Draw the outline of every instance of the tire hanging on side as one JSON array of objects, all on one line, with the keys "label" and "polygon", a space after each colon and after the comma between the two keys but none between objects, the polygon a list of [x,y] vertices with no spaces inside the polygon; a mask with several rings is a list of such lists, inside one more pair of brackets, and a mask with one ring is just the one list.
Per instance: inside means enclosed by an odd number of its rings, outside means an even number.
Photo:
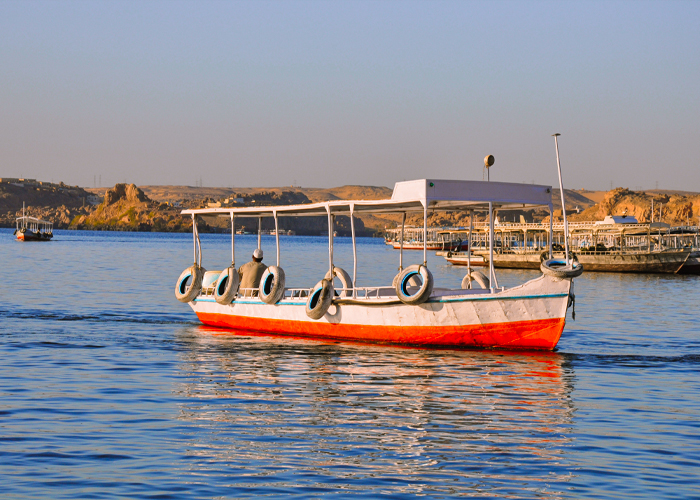
[{"label": "tire hanging on side", "polygon": [[567,262],[562,259],[550,259],[542,262],[540,268],[543,274],[557,278],[564,279],[571,279],[581,275],[584,270],[583,265],[576,261],[572,261],[572,266],[568,267]]},{"label": "tire hanging on side", "polygon": [[269,304],[275,304],[281,300],[284,296],[285,286],[285,274],[282,268],[275,266],[269,266],[262,275],[259,287],[259,296],[262,301]]},{"label": "tire hanging on side", "polygon": [[[178,301],[185,303],[191,302],[198,296],[201,290],[203,277],[206,271],[203,267],[194,264],[182,272],[177,282],[175,289],[175,294]],[[189,285],[187,285],[187,281],[191,276],[191,281]]]},{"label": "tire hanging on side", "polygon": [[[353,284],[352,279],[348,273],[343,269],[339,267],[334,266],[334,276],[338,278],[341,282],[343,290],[340,292],[339,296],[343,298],[352,297],[353,295]],[[324,279],[332,281],[330,271],[328,271],[325,276]]]},{"label": "tire hanging on side", "polygon": [[461,289],[472,289],[471,281],[476,281],[480,285],[482,289],[490,289],[490,279],[481,272],[477,270],[472,270],[471,273],[466,274],[461,283]]},{"label": "tire hanging on side", "polygon": [[321,319],[326,313],[331,305],[334,294],[333,286],[331,281],[327,279],[323,279],[313,288],[307,300],[306,309],[307,316],[316,320]]},{"label": "tire hanging on side", "polygon": [[214,297],[217,303],[224,305],[231,304],[237,294],[240,283],[240,277],[235,267],[231,266],[222,271],[216,282],[214,292]]},{"label": "tire hanging on side", "polygon": [[[433,288],[433,277],[430,271],[424,265],[412,265],[403,270],[399,275],[395,285],[395,289],[398,297],[403,303],[410,305],[418,305],[428,300]],[[419,277],[423,280],[417,290],[409,290],[409,287],[413,289],[417,287],[409,285],[412,277]]]}]

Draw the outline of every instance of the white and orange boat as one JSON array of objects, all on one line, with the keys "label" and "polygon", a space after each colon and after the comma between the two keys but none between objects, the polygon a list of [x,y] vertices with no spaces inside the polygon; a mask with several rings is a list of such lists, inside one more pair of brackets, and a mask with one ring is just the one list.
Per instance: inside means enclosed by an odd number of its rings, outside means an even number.
[{"label": "white and orange boat", "polygon": [[[492,227],[495,210],[548,206],[552,210],[551,187],[539,185],[451,180],[422,179],[396,183],[391,199],[339,201],[290,206],[195,209],[181,212],[193,218],[194,264],[181,274],[175,290],[178,300],[188,303],[204,324],[222,328],[327,339],[457,348],[465,347],[551,350],[556,346],[564,328],[567,310],[574,298],[572,280],[584,270],[574,261],[548,259],[542,265],[542,275],[514,288],[499,287],[493,264],[488,269],[488,276],[468,266],[460,289],[440,288],[427,267],[427,243],[423,247],[423,264],[403,267],[403,249],[399,248],[399,273],[391,283],[356,287],[357,255],[353,216],[367,213],[400,214],[404,222],[407,213],[421,212],[424,220],[423,241],[427,242],[427,220],[429,212],[463,210],[469,212],[487,211]],[[277,240],[277,265],[267,267],[258,289],[240,289],[235,262],[235,217],[272,217],[277,229],[279,217],[322,216],[328,219],[328,272],[313,286],[302,288],[285,288],[285,274],[280,265],[279,236]],[[202,266],[202,255],[196,221],[199,216],[221,216],[231,219],[232,265],[222,271],[206,271]],[[352,277],[333,263],[334,216],[350,216],[354,260]],[[488,248],[492,254],[494,243],[491,237]],[[333,287],[336,277],[341,286]]]},{"label": "white and orange boat", "polygon": [[23,216],[16,218],[16,228],[13,234],[14,234],[19,241],[50,241],[53,237],[53,222],[41,220],[37,218],[25,215],[25,209],[23,203]]}]

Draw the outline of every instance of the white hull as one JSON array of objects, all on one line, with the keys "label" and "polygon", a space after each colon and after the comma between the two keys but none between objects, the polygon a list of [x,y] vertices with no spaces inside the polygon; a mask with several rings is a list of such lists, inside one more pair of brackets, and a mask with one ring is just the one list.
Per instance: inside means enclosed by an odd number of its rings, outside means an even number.
[{"label": "white hull", "polygon": [[571,281],[542,276],[517,287],[495,293],[485,290],[435,290],[427,302],[416,306],[400,303],[389,287],[379,298],[351,300],[336,299],[325,316],[318,320],[311,320],[305,313],[306,298],[285,298],[275,305],[266,304],[255,297],[237,298],[231,305],[222,305],[214,301],[212,297],[202,295],[190,304],[202,322],[209,325],[241,330],[324,338],[430,346],[508,348],[519,349],[551,349],[556,346],[564,326]]}]

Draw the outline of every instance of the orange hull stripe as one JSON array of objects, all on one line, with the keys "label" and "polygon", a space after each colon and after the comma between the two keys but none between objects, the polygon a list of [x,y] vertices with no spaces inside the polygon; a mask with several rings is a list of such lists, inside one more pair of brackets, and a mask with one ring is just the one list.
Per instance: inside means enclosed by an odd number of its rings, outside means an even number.
[{"label": "orange hull stripe", "polygon": [[409,327],[335,324],[320,321],[316,322],[259,318],[200,312],[196,314],[201,322],[207,325],[238,330],[337,340],[345,340],[425,346],[475,347],[519,349],[541,349],[552,350],[556,345],[564,329],[565,318],[558,318],[479,325],[453,326],[423,326]]}]

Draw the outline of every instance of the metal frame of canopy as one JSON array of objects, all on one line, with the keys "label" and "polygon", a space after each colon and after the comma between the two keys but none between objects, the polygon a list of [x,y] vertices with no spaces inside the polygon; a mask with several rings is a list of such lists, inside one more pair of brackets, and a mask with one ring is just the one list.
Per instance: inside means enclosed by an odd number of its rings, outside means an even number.
[{"label": "metal frame of canopy", "polygon": [[[494,211],[501,209],[521,209],[548,206],[550,216],[549,245],[549,257],[552,258],[553,206],[551,199],[552,186],[513,183],[430,179],[396,182],[391,200],[338,200],[301,205],[195,209],[182,210],[182,215],[192,215],[195,262],[201,261],[201,247],[197,250],[199,240],[196,222],[196,216],[231,217],[231,236],[232,264],[235,268],[235,255],[234,248],[235,234],[234,225],[235,217],[258,217],[258,249],[261,244],[261,218],[273,216],[275,223],[277,267],[280,265],[280,254],[278,217],[327,216],[329,237],[329,273],[333,277],[333,247],[334,217],[338,215],[350,216],[353,251],[353,285],[356,286],[357,262],[354,214],[359,213],[374,213],[397,214],[402,216],[401,242],[399,260],[399,271],[403,270],[403,236],[406,214],[410,212],[423,212],[423,265],[427,265],[427,220],[429,212],[444,211],[466,211],[470,213],[470,239],[474,211],[489,211],[489,252],[490,256],[489,279],[492,293],[498,287],[493,261],[494,233]],[[470,240],[467,248],[471,248]]]}]

